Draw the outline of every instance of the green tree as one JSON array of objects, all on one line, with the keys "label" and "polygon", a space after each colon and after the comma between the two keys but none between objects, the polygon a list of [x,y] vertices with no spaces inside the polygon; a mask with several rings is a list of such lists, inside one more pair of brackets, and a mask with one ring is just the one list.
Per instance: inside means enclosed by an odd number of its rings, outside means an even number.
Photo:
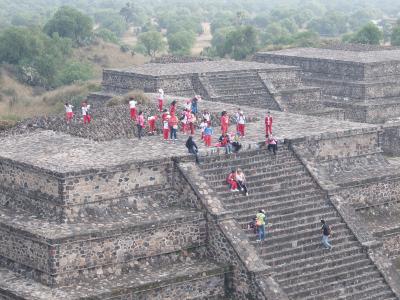
[{"label": "green tree", "polygon": [[169,51],[174,54],[183,55],[189,55],[194,44],[196,36],[194,32],[190,31],[180,31],[167,36],[168,41]]},{"label": "green tree", "polygon": [[354,43],[367,44],[379,45],[381,41],[383,38],[383,34],[381,30],[375,25],[373,23],[369,23],[363,27],[358,31],[354,34],[350,40],[350,42]]},{"label": "green tree", "polygon": [[249,55],[253,54],[257,51],[258,47],[258,33],[254,27],[246,25],[248,26],[242,26],[233,31],[229,33],[227,39],[228,47],[231,48],[231,57],[237,60],[245,59]]},{"label": "green tree", "polygon": [[118,36],[122,36],[126,31],[128,26],[123,17],[118,14],[115,13],[111,10],[105,10],[95,14],[95,20],[101,27],[109,30],[116,34]]},{"label": "green tree", "polygon": [[227,38],[230,33],[230,32],[234,31],[234,27],[226,27],[218,29],[215,33],[214,32],[211,42],[212,48],[209,50],[211,54],[220,57],[224,57],[231,53],[231,49],[229,45],[228,46]]},{"label": "green tree", "polygon": [[150,31],[143,33],[138,36],[138,41],[136,49],[137,51],[145,54],[146,55],[153,57],[159,52],[165,49],[165,43],[163,39],[163,37],[161,33],[156,31]]},{"label": "green tree", "polygon": [[114,32],[104,28],[99,28],[99,29],[95,31],[95,36],[102,39],[103,41],[111,43],[118,44],[119,43],[119,39]]},{"label": "green tree", "polygon": [[75,9],[67,6],[62,6],[64,7],[59,8],[52,18],[47,22],[44,28],[44,32],[51,36],[56,32],[62,37],[66,37],[71,39],[75,45],[81,45],[85,44],[89,41],[92,36],[93,23],[90,17],[87,16]]},{"label": "green tree", "polygon": [[56,81],[58,86],[59,85],[66,85],[79,81],[85,81],[91,79],[93,75],[93,71],[91,66],[90,65],[79,62],[73,61],[71,61],[64,65],[64,66],[57,75]]},{"label": "green tree", "polygon": [[400,26],[398,25],[393,28],[391,36],[391,45],[396,46],[400,46]]}]

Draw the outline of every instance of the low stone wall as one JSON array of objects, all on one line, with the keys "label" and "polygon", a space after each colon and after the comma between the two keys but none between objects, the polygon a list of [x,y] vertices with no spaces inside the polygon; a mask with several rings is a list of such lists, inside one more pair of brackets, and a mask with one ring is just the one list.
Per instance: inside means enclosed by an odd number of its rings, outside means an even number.
[{"label": "low stone wall", "polygon": [[397,123],[389,123],[382,126],[382,130],[379,133],[379,144],[385,154],[392,155],[399,155],[400,153],[400,122],[395,122]]},{"label": "low stone wall", "polygon": [[212,59],[208,57],[190,56],[180,56],[168,55],[164,55],[162,56],[153,58],[150,62],[151,63],[167,64],[174,63],[189,63],[194,62],[211,61]]},{"label": "low stone wall", "polygon": [[157,81],[155,77],[146,75],[135,74],[127,72],[123,72],[114,70],[109,70],[105,69],[107,70],[103,70],[103,78],[102,82],[103,92],[110,93],[125,93],[128,91],[137,89],[142,90],[146,92],[153,92],[157,91]]}]

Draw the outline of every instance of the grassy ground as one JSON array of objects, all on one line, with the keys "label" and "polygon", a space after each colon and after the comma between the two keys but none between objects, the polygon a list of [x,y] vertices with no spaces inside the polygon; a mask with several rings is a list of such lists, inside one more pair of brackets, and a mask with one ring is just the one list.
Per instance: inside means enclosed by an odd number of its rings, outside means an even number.
[{"label": "grassy ground", "polygon": [[118,45],[111,44],[102,42],[96,45],[92,45],[87,47],[76,49],[73,54],[76,60],[84,62],[88,62],[93,66],[94,72],[94,79],[88,82],[61,87],[51,91],[47,91],[40,88],[27,86],[16,80],[12,74],[4,69],[0,69],[0,127],[5,124],[12,124],[19,120],[30,117],[40,115],[45,115],[63,111],[63,103],[67,102],[79,103],[91,92],[99,89],[103,68],[121,68],[145,63],[148,59],[138,53],[132,56],[130,52],[123,53]]}]

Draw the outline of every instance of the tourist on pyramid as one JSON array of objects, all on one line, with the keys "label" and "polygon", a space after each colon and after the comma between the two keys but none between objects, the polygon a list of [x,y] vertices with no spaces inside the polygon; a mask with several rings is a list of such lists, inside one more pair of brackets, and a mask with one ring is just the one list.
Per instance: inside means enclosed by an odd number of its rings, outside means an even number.
[{"label": "tourist on pyramid", "polygon": [[137,128],[138,132],[138,138],[141,139],[143,134],[143,129],[145,125],[145,121],[144,116],[142,111],[140,111],[137,116],[136,121]]},{"label": "tourist on pyramid", "polygon": [[240,140],[240,135],[238,132],[234,137],[232,143],[231,142],[232,146],[232,151],[235,153],[239,152],[242,147]]},{"label": "tourist on pyramid", "polygon": [[161,116],[162,121],[164,121],[168,116],[168,119],[170,115],[167,109],[164,109]]},{"label": "tourist on pyramid", "polygon": [[208,124],[212,125],[211,124],[211,114],[208,112],[210,111],[204,110],[202,116],[202,118],[206,120]]},{"label": "tourist on pyramid", "polygon": [[229,185],[231,191],[234,192],[238,191],[238,188],[236,180],[236,171],[234,170],[232,170],[230,174],[229,172],[227,179],[227,182]]},{"label": "tourist on pyramid", "polygon": [[130,96],[129,100],[130,114],[131,120],[136,120],[137,109],[136,108],[137,100],[136,102],[133,96]]},{"label": "tourist on pyramid", "polygon": [[164,118],[163,119],[163,136],[164,140],[168,140],[170,129],[169,125],[169,121],[170,117],[169,114]]},{"label": "tourist on pyramid", "polygon": [[278,144],[277,138],[276,140],[272,135],[268,135],[267,133],[266,138],[266,142],[268,151],[272,152],[270,151],[272,150],[274,154],[275,156],[278,148],[277,144]]},{"label": "tourist on pyramid", "polygon": [[206,119],[203,119],[201,123],[200,124],[201,136],[201,140],[204,140],[204,131],[207,126],[208,126],[208,123]]},{"label": "tourist on pyramid", "polygon": [[272,127],[273,119],[269,111],[268,112],[265,118],[265,125],[266,135],[271,134],[272,134]]},{"label": "tourist on pyramid", "polygon": [[156,132],[156,122],[158,118],[157,114],[149,117],[148,116],[149,131],[150,134],[155,134]]},{"label": "tourist on pyramid", "polygon": [[163,110],[164,94],[163,88],[162,90],[161,87],[158,91],[158,97],[157,95],[158,103],[158,108],[159,112],[162,112]]},{"label": "tourist on pyramid", "polygon": [[238,116],[237,123],[237,132],[239,132],[241,137],[245,137],[245,131],[246,117],[244,115],[243,111],[240,111]]},{"label": "tourist on pyramid", "polygon": [[221,114],[220,122],[221,126],[221,131],[222,135],[223,133],[227,133],[229,125],[229,117],[227,112],[225,111],[224,110]]},{"label": "tourist on pyramid", "polygon": [[207,126],[204,131],[204,141],[206,146],[209,147],[211,146],[211,142],[213,133],[213,129],[210,124],[207,124]]},{"label": "tourist on pyramid", "polygon": [[227,133],[223,133],[218,140],[219,142],[219,146],[225,148],[225,153],[227,154],[231,154],[232,152],[232,147],[230,137]]},{"label": "tourist on pyramid", "polygon": [[81,106],[83,119],[84,124],[87,124],[91,122],[91,118],[89,112],[90,106],[85,100],[82,104],[82,108]]},{"label": "tourist on pyramid", "polygon": [[169,122],[170,138],[173,142],[174,144],[177,139],[177,134],[179,121],[176,115],[175,114],[171,114],[169,120]]},{"label": "tourist on pyramid", "polygon": [[183,134],[187,134],[188,130],[188,114],[190,113],[186,109],[182,111],[179,119],[182,125],[181,130],[181,131]]},{"label": "tourist on pyramid", "polygon": [[176,114],[176,101],[174,101],[176,100],[172,101],[170,105],[169,112],[171,117]]},{"label": "tourist on pyramid", "polygon": [[190,134],[193,135],[195,130],[196,117],[195,114],[194,114],[190,111],[189,110],[187,117],[188,126],[188,130],[190,130]]},{"label": "tourist on pyramid", "polygon": [[73,106],[67,102],[66,102],[64,106],[65,107],[66,115],[66,119],[67,123],[70,123],[74,115],[73,112]]},{"label": "tourist on pyramid", "polygon": [[239,190],[244,192],[245,195],[248,196],[248,190],[247,188],[245,175],[241,169],[239,167],[236,172],[236,179],[238,186]]},{"label": "tourist on pyramid", "polygon": [[190,111],[191,111],[192,103],[190,99],[186,100],[184,107],[185,110]]},{"label": "tourist on pyramid", "polygon": [[191,112],[196,115],[198,112],[198,102],[201,101],[201,96],[199,95],[195,95],[195,96],[191,101]]},{"label": "tourist on pyramid", "polygon": [[196,144],[193,139],[193,136],[189,136],[189,137],[186,142],[185,145],[190,153],[194,155],[195,155],[195,159],[197,164],[199,164],[198,152],[198,148]]},{"label": "tourist on pyramid", "polygon": [[265,240],[265,232],[266,216],[265,211],[262,209],[260,209],[258,213],[256,215],[256,224],[257,228],[258,236],[257,242],[261,242]]},{"label": "tourist on pyramid", "polygon": [[236,113],[235,114],[236,130],[236,132],[240,131],[238,129],[238,123],[241,110],[242,109],[238,108]]},{"label": "tourist on pyramid", "polygon": [[329,238],[331,236],[332,232],[331,227],[327,224],[325,220],[322,219],[321,221],[322,227],[321,226],[322,238],[322,243],[326,249],[332,250],[332,246],[333,247],[330,243]]}]

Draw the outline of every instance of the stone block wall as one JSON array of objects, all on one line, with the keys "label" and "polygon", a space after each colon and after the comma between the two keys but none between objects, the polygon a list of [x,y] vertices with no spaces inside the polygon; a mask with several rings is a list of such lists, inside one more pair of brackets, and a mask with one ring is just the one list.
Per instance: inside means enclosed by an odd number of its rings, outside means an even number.
[{"label": "stone block wall", "polygon": [[396,122],[391,124],[389,123],[385,125],[383,125],[382,129],[379,134],[379,144],[382,149],[386,154],[391,155],[399,155],[400,153],[400,123]]},{"label": "stone block wall", "polygon": [[301,86],[301,81],[300,70],[298,69],[285,69],[281,70],[277,70],[272,72],[260,71],[258,73],[262,81],[267,81],[274,85],[275,88],[279,90],[284,89],[291,88],[295,88]]},{"label": "stone block wall", "polygon": [[110,93],[124,93],[131,90],[138,89],[143,90],[146,92],[153,92],[157,90],[157,82],[155,77],[151,76],[144,75],[134,74],[128,72],[124,72],[111,70],[103,70],[103,78],[102,82],[103,92]]},{"label": "stone block wall", "polygon": [[[47,219],[62,222],[71,222],[81,215],[83,206],[99,203],[101,207],[112,206],[117,198],[126,198],[138,191],[151,188],[166,187],[170,181],[172,166],[172,161],[156,161],[145,164],[124,165],[112,170],[85,170],[80,173],[64,174],[50,174],[32,167],[22,166],[17,163],[2,161],[1,168],[2,184],[0,188],[3,192],[0,198],[0,204],[7,207],[23,209]],[[13,185],[13,189],[8,188]]]}]

